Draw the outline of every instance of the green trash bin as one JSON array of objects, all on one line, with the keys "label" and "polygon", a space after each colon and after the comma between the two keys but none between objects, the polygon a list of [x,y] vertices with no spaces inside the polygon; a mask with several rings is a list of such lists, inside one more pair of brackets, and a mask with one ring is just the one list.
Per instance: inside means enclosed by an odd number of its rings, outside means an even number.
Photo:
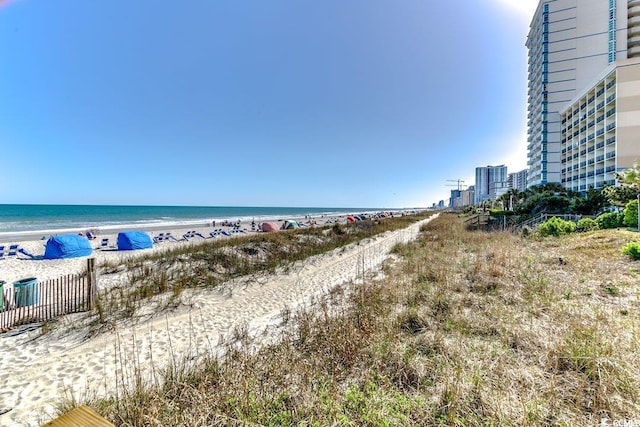
[{"label": "green trash bin", "polygon": [[0,312],[4,311],[4,285],[6,282],[2,280],[0,280]]},{"label": "green trash bin", "polygon": [[40,303],[39,302],[39,293],[38,282],[37,278],[25,278],[27,279],[22,279],[13,283],[16,307],[23,307]]}]

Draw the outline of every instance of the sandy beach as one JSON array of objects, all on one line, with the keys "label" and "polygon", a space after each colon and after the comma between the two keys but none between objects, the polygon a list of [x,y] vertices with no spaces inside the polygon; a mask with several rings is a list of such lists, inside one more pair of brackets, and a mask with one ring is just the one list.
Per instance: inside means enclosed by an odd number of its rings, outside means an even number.
[{"label": "sandy beach", "polygon": [[[196,236],[185,240],[182,236],[191,231],[195,231],[205,237],[210,239],[210,234],[216,230],[232,231],[233,226],[223,225],[223,220],[215,223],[200,221],[187,226],[163,225],[144,225],[137,229],[145,232],[152,238],[162,234],[170,233],[177,241],[173,239],[157,244],[153,248],[133,252],[123,251],[117,251],[117,237],[119,232],[132,229],[115,227],[98,229],[94,230],[95,238],[90,242],[94,250],[92,255],[98,264],[104,261],[117,262],[125,257],[138,256],[150,251],[159,251],[180,245],[185,245],[201,242],[203,238]],[[14,281],[28,277],[36,277],[40,280],[54,279],[66,274],[71,274],[82,271],[86,265],[86,258],[77,258],[46,260],[34,260],[22,254],[15,257],[10,257],[0,260],[0,279],[6,282],[8,287]],[[0,244],[5,246],[5,253],[10,244],[16,244],[37,258],[44,254],[47,239],[52,235],[68,233],[86,233],[85,229],[69,229],[65,230],[9,233],[0,233]],[[325,225],[334,222],[346,222],[346,215],[337,215],[328,217],[310,219],[306,218],[291,218],[273,221],[280,228],[285,221],[295,221],[305,225],[310,222],[320,225]],[[244,222],[239,225],[244,232],[237,235],[252,233],[252,224]],[[102,239],[108,239],[108,247],[100,248]],[[256,229],[260,223],[256,222]]]},{"label": "sandy beach", "polygon": [[[201,355],[215,353],[219,339],[229,336],[237,326],[247,326],[253,334],[259,334],[279,323],[283,307],[292,309],[308,303],[334,286],[362,277],[364,272],[376,272],[395,244],[412,240],[425,220],[405,229],[386,233],[357,244],[300,262],[287,272],[270,275],[253,282],[243,282],[229,293],[219,290],[200,291],[192,294],[190,306],[134,326],[122,327],[88,340],[82,330],[68,332],[61,337],[56,334],[41,335],[39,328],[17,330],[0,335],[0,350],[2,357],[0,412],[9,411],[0,416],[0,426],[37,426],[54,417],[54,406],[64,397],[102,396],[113,394],[118,390],[116,378],[131,378],[134,367],[146,378],[166,366],[171,360],[196,359]],[[34,276],[43,279],[80,271],[86,265],[86,258],[59,260],[16,259],[0,260],[1,277],[8,282],[25,276]],[[98,250],[93,253],[97,261],[138,255],[139,253]],[[34,254],[43,253],[43,241],[22,241],[21,245]],[[171,246],[190,242],[163,242],[146,251],[158,251]],[[68,316],[59,323],[73,325],[74,316]],[[190,230],[173,230],[173,234],[178,237]]]}]

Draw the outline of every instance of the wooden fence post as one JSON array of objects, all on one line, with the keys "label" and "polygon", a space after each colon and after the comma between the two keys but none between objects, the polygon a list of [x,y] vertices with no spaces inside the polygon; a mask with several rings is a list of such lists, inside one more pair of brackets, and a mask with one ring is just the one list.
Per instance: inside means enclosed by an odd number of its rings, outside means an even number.
[{"label": "wooden fence post", "polygon": [[96,276],[95,265],[95,258],[87,258],[87,279],[88,283],[87,290],[87,294],[88,310],[92,310],[95,297],[97,290]]}]

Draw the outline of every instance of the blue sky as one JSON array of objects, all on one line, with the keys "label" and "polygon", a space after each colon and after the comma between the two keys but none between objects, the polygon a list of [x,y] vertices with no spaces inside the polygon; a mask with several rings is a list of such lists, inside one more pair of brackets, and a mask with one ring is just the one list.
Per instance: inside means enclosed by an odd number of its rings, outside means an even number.
[{"label": "blue sky", "polygon": [[526,168],[526,34],[536,0],[389,1],[371,0],[204,0],[170,1],[0,0],[0,173],[0,203],[34,203],[364,207],[424,207],[448,197],[452,178],[472,185],[475,166],[506,164],[511,172]]}]

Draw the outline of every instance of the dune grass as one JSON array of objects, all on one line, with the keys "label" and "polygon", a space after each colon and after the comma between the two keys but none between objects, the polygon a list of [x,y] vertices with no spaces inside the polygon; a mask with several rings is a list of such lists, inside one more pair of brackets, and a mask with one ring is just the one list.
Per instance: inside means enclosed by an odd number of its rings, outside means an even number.
[{"label": "dune grass", "polygon": [[[430,216],[431,212],[424,212],[420,214],[357,222],[352,224],[334,224],[329,226],[300,229],[277,233],[250,234],[239,237],[204,240],[190,245],[169,245],[167,250],[128,258],[123,261],[104,262],[98,266],[99,276],[106,279],[112,273],[126,274],[126,280],[118,285],[101,289],[95,304],[97,315],[94,330],[112,327],[118,321],[178,307],[184,303],[181,297],[185,290],[212,289],[239,278],[250,279],[253,275],[273,273],[279,269],[287,269],[296,262],[390,231],[400,229]],[[150,305],[155,305],[155,309],[150,311]]]},{"label": "dune grass", "polygon": [[638,235],[616,229],[542,239],[526,238],[507,233],[466,231],[457,217],[446,214],[423,227],[419,241],[395,247],[396,261],[385,264],[385,278],[337,287],[311,308],[287,314],[277,339],[265,344],[241,329],[224,346],[222,355],[204,360],[196,366],[178,363],[166,369],[156,385],[138,383],[135,389],[120,393],[118,398],[90,402],[93,407],[118,425],[136,426],[281,425],[326,426],[330,425],[375,426],[587,426],[640,421],[640,264],[621,254],[620,248]]}]

